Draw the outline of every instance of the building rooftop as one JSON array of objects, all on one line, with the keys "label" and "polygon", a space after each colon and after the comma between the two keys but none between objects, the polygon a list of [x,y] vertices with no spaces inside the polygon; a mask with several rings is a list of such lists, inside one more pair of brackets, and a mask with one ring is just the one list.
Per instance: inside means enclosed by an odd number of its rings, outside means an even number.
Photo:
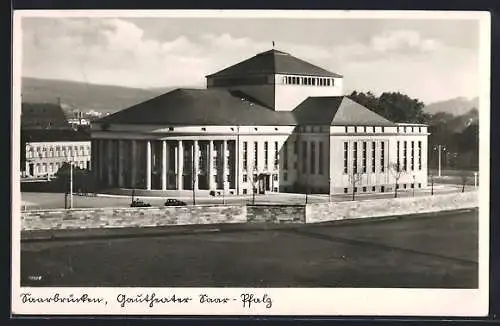
[{"label": "building rooftop", "polygon": [[249,125],[270,126],[274,125],[289,126],[314,124],[319,125],[370,125],[387,126],[395,124],[344,96],[330,97],[309,97],[292,111],[275,111],[252,101],[242,93],[220,89],[177,89],[175,90],[100,119],[96,123],[103,124],[137,124],[160,125]]},{"label": "building rooftop", "polygon": [[21,125],[21,129],[68,129],[70,128],[63,109],[58,104],[52,103],[26,103],[22,103]]},{"label": "building rooftop", "polygon": [[302,75],[324,77],[332,77],[341,78],[341,75],[331,72],[284,52],[272,49],[268,51],[260,53],[248,59],[205,77],[219,77],[233,75],[243,76],[259,74],[279,74]]},{"label": "building rooftop", "polygon": [[43,130],[40,129],[36,130],[21,130],[21,138],[23,142],[47,142],[70,141],[90,141],[90,135],[89,131],[76,131],[71,129],[65,130],[60,129],[60,130],[55,129]]}]

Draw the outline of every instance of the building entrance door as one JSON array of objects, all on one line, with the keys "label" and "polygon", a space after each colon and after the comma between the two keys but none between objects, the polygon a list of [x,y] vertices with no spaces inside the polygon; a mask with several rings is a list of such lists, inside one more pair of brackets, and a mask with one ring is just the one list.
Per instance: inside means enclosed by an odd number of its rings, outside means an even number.
[{"label": "building entrance door", "polygon": [[29,163],[29,168],[28,175],[33,176],[34,174],[34,165],[33,163]]}]

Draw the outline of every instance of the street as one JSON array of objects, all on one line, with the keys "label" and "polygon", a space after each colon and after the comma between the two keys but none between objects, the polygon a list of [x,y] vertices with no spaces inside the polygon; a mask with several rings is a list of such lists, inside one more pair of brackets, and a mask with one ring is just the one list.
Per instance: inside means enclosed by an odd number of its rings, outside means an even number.
[{"label": "street", "polygon": [[200,232],[140,236],[125,238],[80,239],[22,242],[21,247],[21,282],[23,286],[81,286],[228,287],[397,287],[420,288],[476,288],[478,284],[478,221],[477,210],[468,210],[386,220],[288,226],[281,229],[224,231]]}]

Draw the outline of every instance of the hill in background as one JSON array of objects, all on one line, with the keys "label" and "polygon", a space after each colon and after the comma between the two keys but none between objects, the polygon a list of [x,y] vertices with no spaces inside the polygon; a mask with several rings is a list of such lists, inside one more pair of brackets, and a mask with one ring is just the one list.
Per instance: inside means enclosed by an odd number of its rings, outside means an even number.
[{"label": "hill in background", "polygon": [[468,113],[471,109],[479,107],[479,99],[477,98],[468,99],[464,97],[458,97],[456,98],[432,103],[425,106],[423,110],[424,112],[429,114],[444,113],[448,113],[457,116],[463,115]]},{"label": "hill in background", "polygon": [[62,106],[65,111],[69,111],[76,110],[84,112],[95,111],[105,113],[112,113],[126,108],[170,91],[173,88],[165,88],[145,89],[93,84],[61,80],[42,79],[26,77],[22,77],[22,92],[23,102],[34,103],[57,103],[59,97]]}]

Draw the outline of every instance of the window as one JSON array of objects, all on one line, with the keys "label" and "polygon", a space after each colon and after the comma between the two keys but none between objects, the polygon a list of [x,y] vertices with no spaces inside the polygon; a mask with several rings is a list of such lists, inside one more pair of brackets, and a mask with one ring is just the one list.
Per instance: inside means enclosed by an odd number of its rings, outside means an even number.
[{"label": "window", "polygon": [[407,187],[407,185],[405,184],[403,184],[403,188],[406,189]]},{"label": "window", "polygon": [[288,174],[289,173],[285,172],[283,174],[283,181],[288,181]]},{"label": "window", "polygon": [[372,186],[372,191],[376,191],[376,187],[374,186]]},{"label": "window", "polygon": [[397,171],[400,171],[400,141],[397,141],[397,161],[396,163],[397,167]]},{"label": "window", "polygon": [[380,189],[380,190],[382,193],[385,192],[385,186],[381,186]]},{"label": "window", "polygon": [[367,132],[367,128],[365,125],[363,128],[363,132],[366,133]]},{"label": "window", "polygon": [[407,159],[407,141],[404,141],[403,152],[403,170],[406,171],[407,171],[408,167],[407,162],[408,164]]},{"label": "window", "polygon": [[248,182],[248,177],[245,173],[243,176],[243,182]]},{"label": "window", "polygon": [[243,194],[247,194],[247,189],[243,189]]},{"label": "window", "polygon": [[175,129],[173,127],[169,127],[169,131],[173,131]]},{"label": "window", "polygon": [[321,140],[318,144],[319,158],[319,170],[318,172],[321,176],[323,173],[323,163],[324,159],[323,154],[324,156],[323,149],[323,143]]},{"label": "window", "polygon": [[418,132],[421,133],[421,127],[418,127]]},{"label": "window", "polygon": [[267,141],[265,141],[264,144],[264,169],[268,169],[268,150],[269,145]]},{"label": "window", "polygon": [[274,156],[274,168],[277,169],[278,169],[279,165],[279,146],[278,142],[274,142],[275,155]]},{"label": "window", "polygon": [[415,151],[414,153],[414,141],[411,141],[411,154],[410,152],[411,157],[410,158],[411,169],[413,172],[415,167],[414,164],[415,160],[413,159],[415,158],[414,155]]},{"label": "window", "polygon": [[354,187],[353,192],[356,193],[357,193],[357,187]]},{"label": "window", "polygon": [[308,142],[304,141],[302,143],[302,173],[307,173],[307,166],[306,162],[307,156],[307,143]]},{"label": "window", "polygon": [[380,168],[381,172],[385,172],[385,142],[381,142],[380,159]]},{"label": "window", "polygon": [[278,174],[273,174],[273,179],[274,181],[278,181]]},{"label": "window", "polygon": [[309,168],[311,174],[316,174],[316,144],[315,142],[311,142],[311,156],[309,157],[311,165]]},{"label": "window", "polygon": [[418,170],[422,170],[422,142],[420,141],[418,141]]},{"label": "window", "polygon": [[283,147],[283,168],[284,170],[288,170],[288,143],[285,142],[284,146]]},{"label": "window", "polygon": [[347,174],[348,172],[348,142],[344,142],[344,174]]},{"label": "window", "polygon": [[376,142],[372,142],[371,155],[371,164],[372,172],[375,173],[376,171]]},{"label": "window", "polygon": [[414,183],[412,183],[411,186],[412,190],[414,187]]},{"label": "window", "polygon": [[254,148],[253,165],[254,170],[257,170],[258,166],[258,142],[254,142]]},{"label": "window", "polygon": [[382,125],[381,130],[382,134],[384,131],[384,127]]},{"label": "window", "polygon": [[362,144],[362,172],[365,173],[367,172],[367,143],[365,140]]},{"label": "window", "polygon": [[248,168],[248,142],[244,141],[243,144],[243,171],[246,171]]},{"label": "window", "polygon": [[362,187],[363,192],[366,192],[367,191],[367,187]]},{"label": "window", "polygon": [[348,188],[344,188],[344,193],[348,193]]},{"label": "window", "polygon": [[345,126],[345,133],[348,133],[348,126]]},{"label": "window", "polygon": [[357,158],[358,154],[358,143],[356,142],[354,142],[353,157],[353,172],[354,174],[358,173],[358,165],[357,167],[358,162]]},{"label": "window", "polygon": [[418,188],[421,188],[422,184],[421,186],[421,183],[418,183]]}]

